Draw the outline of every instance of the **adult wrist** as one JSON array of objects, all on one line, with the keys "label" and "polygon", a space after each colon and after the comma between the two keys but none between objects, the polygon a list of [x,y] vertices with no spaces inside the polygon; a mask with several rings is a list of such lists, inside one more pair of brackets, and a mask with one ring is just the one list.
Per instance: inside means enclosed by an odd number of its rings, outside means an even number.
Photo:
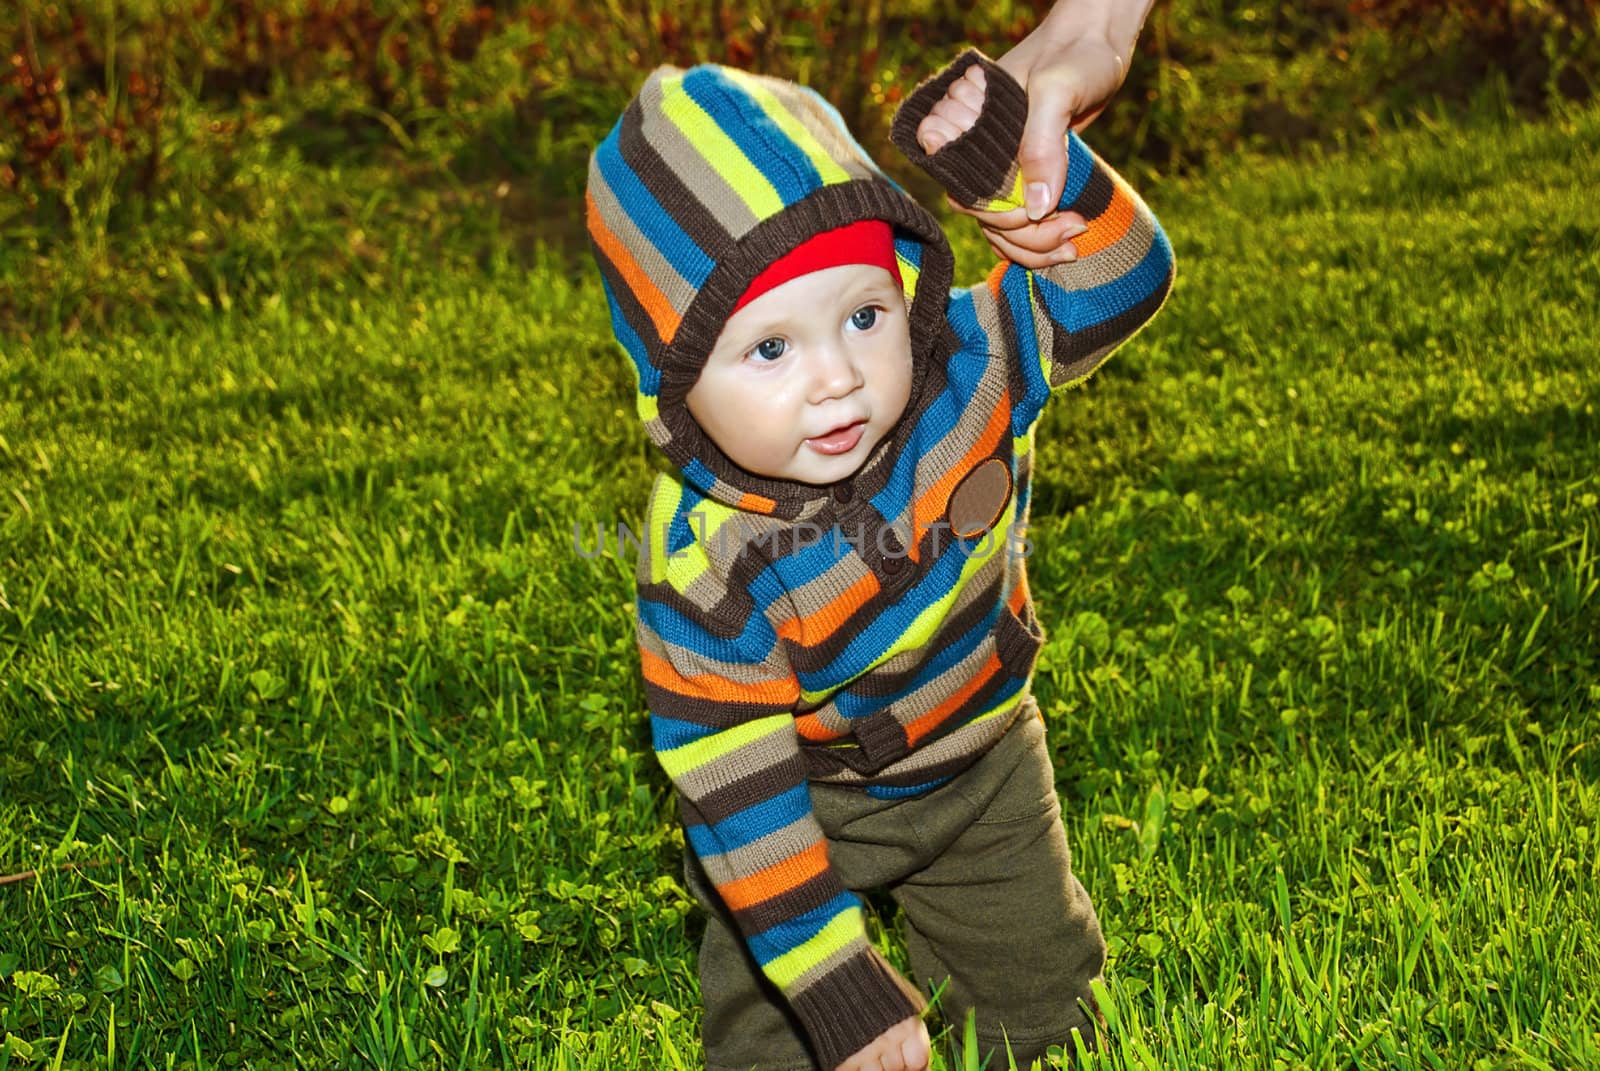
[{"label": "adult wrist", "polygon": [[1153,4],[1153,0],[1059,0],[1038,26],[1051,46],[1062,47],[1089,39],[1100,39],[1117,55],[1126,74],[1137,40]]}]

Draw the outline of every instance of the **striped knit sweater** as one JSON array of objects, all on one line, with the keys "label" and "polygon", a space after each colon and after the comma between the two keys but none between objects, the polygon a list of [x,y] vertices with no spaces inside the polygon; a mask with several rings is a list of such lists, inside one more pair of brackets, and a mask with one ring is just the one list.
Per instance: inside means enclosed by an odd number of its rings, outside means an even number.
[{"label": "striped knit sweater", "polygon": [[[809,800],[810,781],[854,786],[879,799],[928,793],[973,763],[1032,705],[1027,688],[1043,635],[1031,607],[1019,534],[1028,514],[1034,427],[1051,392],[1080,382],[1160,308],[1173,280],[1172,250],[1146,205],[1073,134],[1062,207],[1087,219],[1077,261],[1034,273],[1003,261],[975,288],[951,290],[951,252],[937,222],[881,173],[820,96],[794,84],[709,66],[655,71],[590,162],[587,222],[611,307],[614,331],[637,371],[639,417],[678,471],[658,478],[647,509],[648,541],[638,567],[637,632],[655,750],[676,791],[689,843],[739,925],[752,956],[789,1002],[828,1068],[921,1007],[922,1000],[868,942],[861,901],[838,880]],[[864,217],[891,221],[912,322],[913,382],[905,416],[852,477],[828,488],[760,477],[735,467],[689,416],[683,400],[736,300],[760,269],[810,235]],[[912,94],[895,118],[892,140],[964,204],[1008,209],[1023,202],[1016,155],[1028,107],[1023,89],[981,54],[970,50]],[[984,63],[989,94],[977,126],[930,157],[919,150],[915,127],[969,64]]]}]

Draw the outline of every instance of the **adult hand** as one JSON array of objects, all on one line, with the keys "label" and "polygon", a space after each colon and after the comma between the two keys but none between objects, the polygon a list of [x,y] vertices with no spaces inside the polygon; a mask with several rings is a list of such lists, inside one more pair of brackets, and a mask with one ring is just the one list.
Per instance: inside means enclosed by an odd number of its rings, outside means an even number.
[{"label": "adult hand", "polygon": [[[1071,238],[1085,229],[1080,215],[1055,211],[1065,184],[1067,164],[1064,142],[1068,129],[1081,130],[1098,116],[1126,77],[1126,60],[1150,7],[1150,0],[1061,0],[1037,28],[996,62],[1026,90],[1030,109],[1018,155],[1024,179],[1024,207],[1004,212],[984,212],[948,200],[953,209],[976,218],[995,253],[1033,270],[1075,259]],[[951,115],[930,114],[918,127],[918,136],[926,151],[934,151],[951,138]]]},{"label": "adult hand", "polygon": [[[981,212],[961,206],[953,199],[948,199],[952,205],[978,218],[991,247],[998,256],[1034,270],[1076,259],[1077,251],[1069,240],[1086,229],[1083,218],[1075,213],[1056,213],[1037,223],[1030,220],[1023,208],[994,212]],[[917,135],[924,152],[932,154],[959,138],[975,125],[983,109],[986,96],[986,77],[981,66],[973,65],[951,84],[944,97],[933,106],[918,128]]]}]

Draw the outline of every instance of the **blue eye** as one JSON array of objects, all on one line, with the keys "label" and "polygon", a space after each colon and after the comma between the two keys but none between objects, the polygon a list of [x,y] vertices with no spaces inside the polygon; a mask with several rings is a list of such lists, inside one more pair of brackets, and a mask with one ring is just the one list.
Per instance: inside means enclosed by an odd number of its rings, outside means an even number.
[{"label": "blue eye", "polygon": [[877,320],[879,311],[876,307],[870,306],[859,309],[853,313],[850,322],[852,326],[859,330],[867,330],[874,326]]},{"label": "blue eye", "polygon": [[785,353],[787,348],[787,343],[782,339],[774,337],[762,340],[751,350],[752,354],[765,361],[772,361],[777,359]]}]

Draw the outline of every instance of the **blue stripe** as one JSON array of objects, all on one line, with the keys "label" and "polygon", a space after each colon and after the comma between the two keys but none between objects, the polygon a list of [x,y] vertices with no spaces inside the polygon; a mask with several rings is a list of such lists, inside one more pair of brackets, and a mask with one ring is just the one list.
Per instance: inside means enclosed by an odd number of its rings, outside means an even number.
[{"label": "blue stripe", "polygon": [[850,692],[843,692],[836,697],[836,710],[847,719],[865,716],[901,700],[923,687],[971,654],[992,631],[1000,613],[1001,602],[997,600],[988,613],[963,634],[947,644],[932,657],[906,686],[891,694],[883,696],[865,696]]},{"label": "blue stripe", "polygon": [[692,488],[685,486],[678,506],[666,534],[666,543],[667,553],[671,555],[693,545],[697,538],[695,523],[704,528],[704,517],[699,518],[698,522],[691,522],[690,515],[701,502],[705,501],[705,497]]},{"label": "blue stripe", "polygon": [[886,608],[865,628],[860,631],[832,662],[814,672],[798,675],[802,687],[809,692],[838,687],[863,673],[897,637],[902,636],[919,614],[953,588],[960,578],[966,559],[952,540],[938,560],[927,567],[924,577],[894,604]]},{"label": "blue stripe", "polygon": [[845,890],[827,902],[809,911],[779,923],[764,931],[748,938],[748,946],[755,959],[763,966],[782,955],[804,944],[838,916],[847,912],[860,909],[861,903],[853,893]]},{"label": "blue stripe", "polygon": [[703,859],[732,851],[812,814],[808,784],[802,783],[776,796],[744,809],[718,823],[688,825],[686,831],[691,846],[699,858]]},{"label": "blue stripe", "polygon": [[[835,524],[818,535],[816,543],[810,542],[812,529],[802,529],[808,545],[776,558],[773,562],[780,572],[782,581],[792,590],[820,577],[841,560],[854,556],[854,549],[850,538],[856,534],[855,528],[847,530],[841,525]],[[872,527],[862,522],[858,526],[862,534],[870,540],[872,536]]]},{"label": "blue stripe", "polygon": [[910,236],[901,236],[897,234],[894,239],[894,246],[898,257],[905,260],[916,267],[920,273],[923,258],[923,244],[921,240]]},{"label": "blue stripe", "polygon": [[753,657],[746,652],[754,650],[764,651],[770,648],[773,634],[770,626],[760,614],[754,614],[746,621],[740,634],[727,638],[711,634],[687,616],[667,604],[641,596],[637,601],[637,616],[667,643],[686,648],[692,655],[738,665],[757,665],[764,661],[764,656]]},{"label": "blue stripe", "polygon": [[691,744],[725,730],[720,727],[709,726],[667,717],[653,713],[650,718],[653,749],[657,752],[666,751]]},{"label": "blue stripe", "polygon": [[1068,172],[1061,199],[1058,204],[1059,210],[1071,210],[1086,186],[1094,168],[1093,156],[1087,146],[1076,132],[1068,132]]},{"label": "blue stripe", "polygon": [[1164,233],[1157,225],[1150,248],[1138,265],[1120,277],[1094,288],[1072,291],[1063,290],[1043,274],[1034,276],[1042,299],[1052,319],[1069,332],[1081,332],[1126,312],[1156,292],[1167,279],[1172,263],[1172,252]]},{"label": "blue stripe", "polygon": [[682,84],[686,92],[718,125],[748,159],[771,183],[785,205],[791,205],[822,185],[822,178],[809,158],[740,87],[716,70],[700,67],[687,72]]},{"label": "blue stripe", "polygon": [[626,319],[603,272],[599,274],[609,304],[611,322],[615,336],[627,352],[635,367],[639,393],[653,397],[659,395],[660,381],[660,372],[649,360],[645,345]]},{"label": "blue stripe", "polygon": [[884,800],[899,799],[923,794],[953,780],[953,775],[916,785],[900,787],[888,786],[868,785],[865,790],[866,794],[873,798]]},{"label": "blue stripe", "polygon": [[[981,365],[988,359],[982,343],[974,345],[969,342],[960,353],[947,361],[947,385],[939,396],[929,402],[918,416],[909,447],[898,455],[882,490],[870,500],[882,517],[899,517],[910,507],[914,490],[916,469],[920,459],[960,422],[969,417],[965,411],[971,400],[951,388],[963,385],[967,378],[965,364],[975,364],[974,373],[981,377]],[[950,370],[962,363],[961,375]]]},{"label": "blue stripe", "polygon": [[715,263],[677,223],[675,219],[663,208],[623,159],[618,145],[620,130],[620,122],[596,151],[596,159],[603,177],[620,207],[643,235],[690,285],[698,289],[703,286]]},{"label": "blue stripe", "polygon": [[[1016,360],[1020,361],[1026,385],[1025,395],[1013,408],[1012,435],[1020,435],[1038,418],[1050,395],[1049,386],[1038,363],[1039,345],[1029,284],[1030,278],[1042,287],[1047,280],[1043,274],[1033,274],[1019,265],[1011,265],[1004,274],[1001,284],[1001,293],[1008,306],[1017,337]],[[1059,294],[1063,292],[1052,286]]]}]

